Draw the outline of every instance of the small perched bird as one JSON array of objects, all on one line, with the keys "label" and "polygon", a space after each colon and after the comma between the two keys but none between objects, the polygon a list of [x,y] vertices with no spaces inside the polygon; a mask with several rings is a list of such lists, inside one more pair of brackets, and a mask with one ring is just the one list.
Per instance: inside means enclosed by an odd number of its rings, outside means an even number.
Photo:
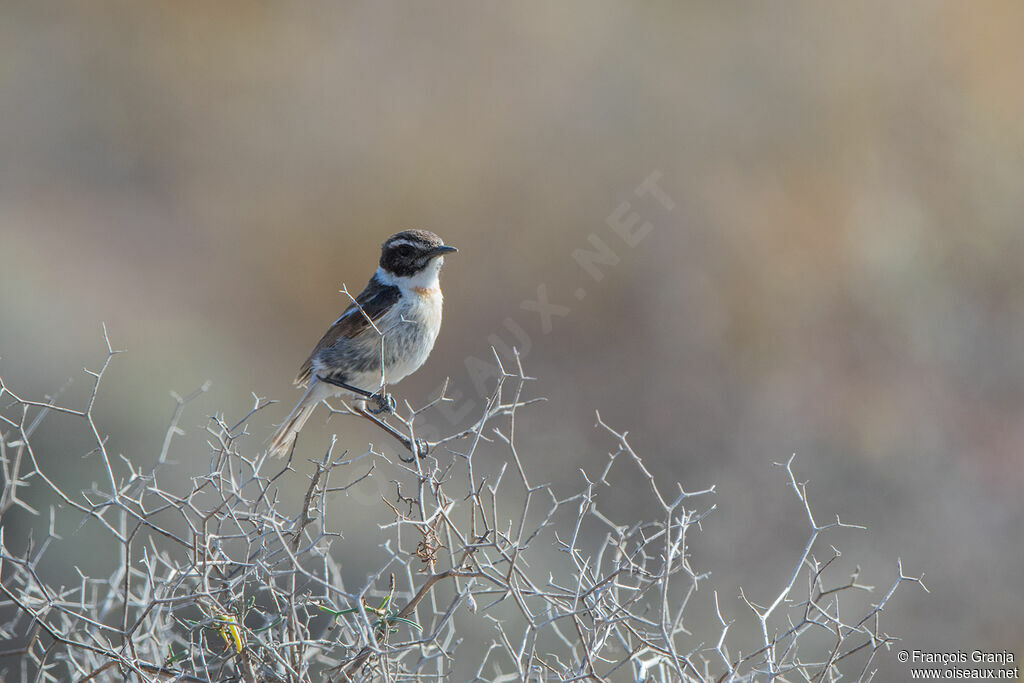
[{"label": "small perched bird", "polygon": [[446,254],[457,251],[455,247],[447,245],[434,233],[424,230],[408,230],[394,234],[383,243],[378,268],[368,284],[320,339],[300,369],[294,384],[307,387],[304,395],[270,440],[269,452],[277,456],[288,454],[297,435],[320,401],[331,396],[348,395],[372,400],[377,404],[370,412],[390,412],[394,407],[394,400],[382,392],[383,383],[394,384],[421,367],[432,350],[441,325],[443,299],[438,276]]}]

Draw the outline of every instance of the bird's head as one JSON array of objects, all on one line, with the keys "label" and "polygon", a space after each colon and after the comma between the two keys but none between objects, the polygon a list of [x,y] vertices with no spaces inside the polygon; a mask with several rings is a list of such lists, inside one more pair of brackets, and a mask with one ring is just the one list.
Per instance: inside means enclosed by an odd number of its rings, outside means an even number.
[{"label": "bird's head", "polygon": [[383,242],[379,267],[389,275],[398,278],[410,278],[439,271],[445,254],[457,251],[455,247],[444,244],[440,237],[432,232],[424,230],[406,230],[393,235]]}]

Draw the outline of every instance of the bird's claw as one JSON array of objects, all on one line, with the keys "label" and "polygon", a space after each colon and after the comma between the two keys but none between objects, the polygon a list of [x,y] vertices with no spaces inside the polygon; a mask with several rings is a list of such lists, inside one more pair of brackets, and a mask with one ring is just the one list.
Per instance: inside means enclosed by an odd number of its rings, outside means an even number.
[{"label": "bird's claw", "polygon": [[406,463],[412,463],[418,458],[424,458],[430,453],[430,445],[428,441],[424,439],[416,439],[415,442],[407,441],[405,445],[412,453],[412,457],[407,459],[399,455],[399,458]]},{"label": "bird's claw", "polygon": [[397,402],[393,396],[385,392],[377,392],[368,397],[376,403],[376,408],[367,408],[368,411],[375,415],[385,413],[389,415],[394,414],[397,408]]}]

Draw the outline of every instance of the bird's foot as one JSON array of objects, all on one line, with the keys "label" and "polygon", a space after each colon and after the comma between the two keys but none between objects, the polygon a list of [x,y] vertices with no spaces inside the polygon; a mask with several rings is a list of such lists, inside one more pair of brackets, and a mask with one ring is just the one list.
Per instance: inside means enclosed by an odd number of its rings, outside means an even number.
[{"label": "bird's foot", "polygon": [[429,442],[424,439],[417,439],[413,442],[405,438],[404,444],[413,455],[409,458],[405,458],[400,455],[397,457],[406,463],[412,463],[418,458],[424,458],[429,454],[430,448]]},{"label": "bird's foot", "polygon": [[390,415],[394,414],[397,408],[397,403],[394,397],[390,394],[384,391],[380,391],[369,396],[368,399],[373,401],[377,404],[375,408],[367,407],[367,410],[374,415],[378,415],[384,413]]}]

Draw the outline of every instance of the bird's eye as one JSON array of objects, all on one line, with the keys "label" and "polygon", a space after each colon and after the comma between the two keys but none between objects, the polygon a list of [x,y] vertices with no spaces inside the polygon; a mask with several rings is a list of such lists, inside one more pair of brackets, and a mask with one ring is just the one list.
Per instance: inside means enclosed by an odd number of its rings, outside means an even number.
[{"label": "bird's eye", "polygon": [[397,250],[399,255],[404,256],[409,256],[412,252],[412,248],[408,245],[401,245]]}]

